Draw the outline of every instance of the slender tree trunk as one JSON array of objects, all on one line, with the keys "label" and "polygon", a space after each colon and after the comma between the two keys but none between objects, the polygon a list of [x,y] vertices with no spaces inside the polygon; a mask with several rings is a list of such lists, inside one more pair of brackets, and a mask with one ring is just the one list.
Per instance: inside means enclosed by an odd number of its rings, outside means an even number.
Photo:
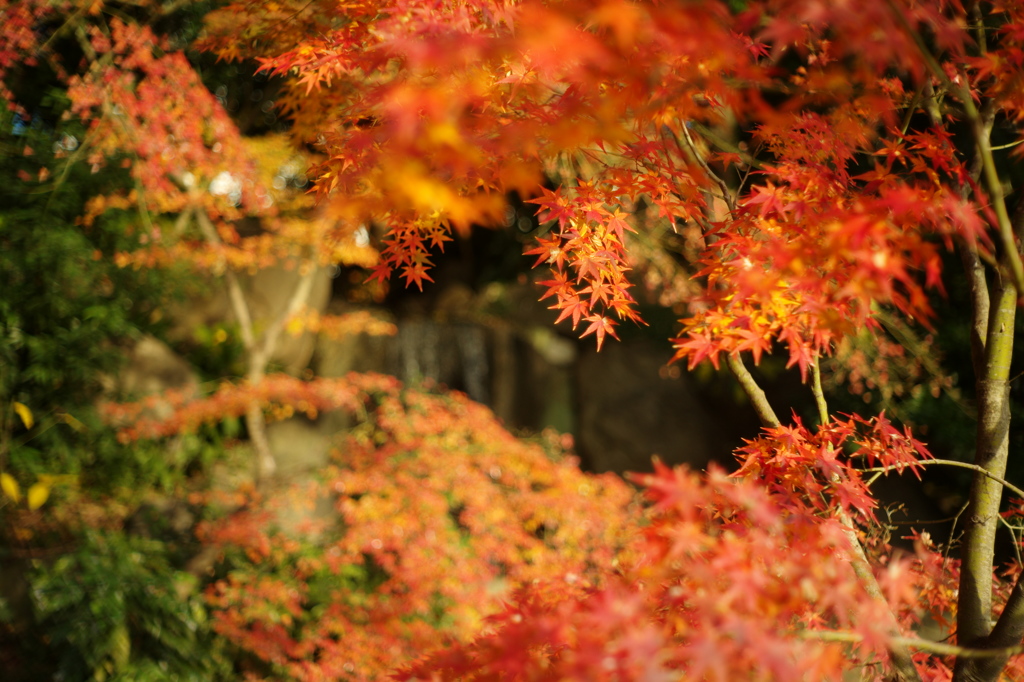
[{"label": "slender tree trunk", "polygon": [[[983,373],[977,380],[978,425],[977,429],[975,463],[997,478],[1004,478],[1008,457],[1010,419],[1009,396],[1009,382],[1018,291],[1007,275],[1000,275],[995,284],[985,346],[985,362]],[[992,580],[995,538],[1003,486],[995,480],[978,472],[973,479],[966,515],[966,522],[961,549],[961,577],[958,601],[957,629],[958,643],[968,647],[987,647],[990,643],[986,641],[992,631]],[[992,660],[960,658],[956,665],[954,679],[958,682],[978,682],[997,679],[1002,666],[993,670]]]},{"label": "slender tree trunk", "polygon": [[[246,425],[250,439],[255,451],[255,477],[257,486],[263,486],[276,472],[276,463],[267,433],[266,422],[262,406],[260,402],[254,400],[249,405],[246,412]],[[256,388],[261,384],[265,376],[266,360],[257,358],[255,353],[250,356],[250,367],[247,377],[250,387]]]}]

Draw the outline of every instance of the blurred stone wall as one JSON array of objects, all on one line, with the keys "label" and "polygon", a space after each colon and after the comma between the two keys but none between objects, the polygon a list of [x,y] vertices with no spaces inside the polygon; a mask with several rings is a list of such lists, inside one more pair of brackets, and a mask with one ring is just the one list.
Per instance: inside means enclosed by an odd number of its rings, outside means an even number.
[{"label": "blurred stone wall", "polygon": [[[716,405],[688,372],[666,367],[673,350],[666,339],[636,338],[619,341],[609,339],[599,354],[591,339],[578,339],[565,325],[553,326],[553,315],[531,284],[493,284],[478,293],[458,282],[443,286],[430,297],[430,305],[407,306],[396,315],[387,309],[358,307],[331,298],[331,280],[326,270],[319,274],[308,306],[319,313],[342,314],[361,309],[395,322],[398,330],[394,336],[353,335],[339,339],[308,333],[296,337],[284,333],[271,369],[301,376],[339,377],[353,371],[388,373],[411,385],[426,383],[455,389],[488,406],[513,430],[537,431],[550,427],[573,434],[584,467],[597,471],[648,470],[654,454],[670,464],[684,463],[702,469],[712,458],[727,462],[740,437],[756,430],[756,423],[741,407]],[[334,435],[349,424],[344,414],[324,414],[314,422],[298,417],[269,425],[268,433],[282,477],[293,479],[327,462]],[[198,380],[186,361],[157,339],[145,338],[128,351],[130,362],[114,388],[136,397],[172,388],[195,389]],[[243,279],[257,328],[284,306],[299,277],[296,271],[273,267]],[[226,297],[217,285],[210,286],[210,293],[173,312],[172,339],[184,340],[201,325],[231,324],[232,317]]]}]

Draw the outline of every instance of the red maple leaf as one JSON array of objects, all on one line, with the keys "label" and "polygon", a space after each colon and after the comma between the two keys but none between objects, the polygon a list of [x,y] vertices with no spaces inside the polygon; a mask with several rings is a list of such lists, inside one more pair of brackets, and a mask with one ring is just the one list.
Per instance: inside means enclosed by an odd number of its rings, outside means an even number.
[{"label": "red maple leaf", "polygon": [[591,323],[581,335],[581,338],[591,334],[595,334],[597,341],[597,350],[600,351],[606,334],[618,339],[618,337],[614,330],[615,322],[606,317],[599,315],[591,315],[584,318]]}]

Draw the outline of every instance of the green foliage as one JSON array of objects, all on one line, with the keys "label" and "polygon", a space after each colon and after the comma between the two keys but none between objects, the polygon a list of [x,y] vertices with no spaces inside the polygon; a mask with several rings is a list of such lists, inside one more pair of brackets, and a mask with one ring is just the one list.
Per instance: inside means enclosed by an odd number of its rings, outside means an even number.
[{"label": "green foliage", "polygon": [[[129,343],[143,332],[160,333],[158,306],[181,294],[180,270],[119,268],[113,256],[136,248],[148,237],[138,226],[149,224],[144,201],[132,211],[110,210],[88,225],[80,220],[91,197],[132,190],[131,178],[116,162],[94,167],[84,154],[87,136],[81,122],[61,116],[68,107],[62,91],[40,87],[27,77],[20,82],[28,112],[15,113],[0,100],[0,467],[25,489],[45,475],[74,482],[55,486],[40,516],[28,518],[22,505],[0,504],[0,536],[11,542],[0,554],[0,561],[10,566],[0,596],[0,636],[0,679],[124,680],[128,681],[215,680],[226,674],[210,633],[201,601],[192,595],[194,578],[175,569],[184,559],[181,543],[133,537],[116,530],[75,530],[96,521],[81,511],[96,506],[112,517],[129,512],[149,490],[179,490],[196,463],[204,469],[216,455],[208,439],[194,437],[171,452],[156,443],[123,444],[94,409],[107,378],[117,375]],[[30,407],[35,424],[17,418],[10,406],[14,401]],[[37,556],[36,551],[47,559],[19,564],[17,556]],[[19,596],[27,587],[30,603]],[[67,542],[79,532],[81,541]]]},{"label": "green foliage", "polygon": [[219,323],[211,326],[201,325],[192,330],[193,342],[189,344],[182,344],[193,367],[204,381],[216,381],[228,376],[242,376],[245,371],[245,349],[236,325]]},{"label": "green foliage", "polygon": [[181,280],[174,271],[122,269],[113,262],[115,253],[137,247],[142,237],[134,228],[139,215],[112,210],[88,226],[78,221],[90,197],[129,188],[127,172],[117,166],[91,167],[81,153],[86,135],[80,121],[61,119],[68,104],[59,90],[37,98],[38,106],[31,114],[19,114],[0,105],[0,258],[0,407],[16,401],[29,406],[39,422],[32,428],[17,420],[0,421],[0,467],[24,480],[43,474],[76,474],[88,471],[103,493],[118,487],[154,482],[167,484],[167,467],[146,448],[128,450],[96,419],[92,405],[102,389],[103,377],[115,375],[124,358],[124,345],[143,331],[160,331],[152,321],[157,305],[175,294]]},{"label": "green foliage", "polygon": [[65,680],[215,680],[226,674],[225,666],[212,639],[202,601],[191,595],[194,577],[171,569],[163,543],[114,531],[87,530],[75,552],[63,555],[50,565],[38,565],[32,576],[32,599],[39,624],[46,634],[45,656],[55,664],[54,674]]},{"label": "green foliage", "polygon": [[81,163],[65,166],[67,173],[54,182],[35,182],[41,168],[55,161],[48,148],[60,149],[61,140],[78,139],[70,133],[52,132],[28,127],[15,134],[11,115],[0,116],[0,145],[32,150],[29,157],[5,157],[0,165],[0,268],[0,280],[6,284],[0,306],[0,355],[7,369],[0,386],[4,394],[15,396],[38,412],[53,404],[56,394],[65,405],[89,401],[98,389],[98,372],[115,370],[121,354],[116,344],[146,326],[150,309],[141,301],[156,301],[167,283],[158,273],[125,271],[115,266],[109,256],[138,240],[130,232],[124,216],[113,215],[86,229],[74,223],[88,197],[95,191],[123,181],[120,171],[105,171],[94,178]]},{"label": "green foliage", "polygon": [[[180,494],[223,453],[222,438],[239,434],[238,421],[170,443],[122,443],[97,414],[96,405],[122,367],[126,348],[143,333],[162,334],[162,305],[184,295],[185,265],[162,269],[118,267],[117,255],[135,250],[171,228],[165,209],[132,178],[127,164],[139,151],[128,148],[98,164],[97,144],[103,141],[70,113],[66,76],[57,73],[88,61],[72,25],[85,37],[89,23],[106,26],[107,15],[75,13],[36,20],[23,38],[39,37],[56,58],[39,57],[30,43],[11,65],[11,53],[1,59],[0,72],[0,471],[23,492],[19,503],[0,493],[0,677],[4,682],[45,680],[204,681],[228,678],[228,669],[210,632],[195,578],[178,570],[195,550],[189,523],[175,525],[139,501],[154,498],[152,490]],[[210,3],[186,3],[157,21],[178,50],[195,38]],[[238,343],[224,343],[213,329],[205,369],[222,377],[238,354]],[[41,480],[55,481],[45,505],[32,511],[23,495]],[[91,211],[89,202],[98,197],[132,198],[113,208]],[[35,423],[17,417],[12,402],[29,407]],[[7,41],[23,27],[16,22],[4,28]],[[117,529],[125,525],[148,536],[140,538]]]}]

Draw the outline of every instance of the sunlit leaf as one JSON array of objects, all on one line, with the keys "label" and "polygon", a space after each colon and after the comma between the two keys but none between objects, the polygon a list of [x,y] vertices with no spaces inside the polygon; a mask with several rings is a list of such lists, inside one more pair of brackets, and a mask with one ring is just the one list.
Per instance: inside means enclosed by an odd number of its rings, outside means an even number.
[{"label": "sunlit leaf", "polygon": [[27,493],[27,504],[30,510],[35,510],[42,506],[46,502],[49,497],[51,490],[50,486],[41,482],[37,482],[30,487]]},{"label": "sunlit leaf", "polygon": [[21,495],[20,488],[16,480],[9,473],[0,473],[0,487],[6,496],[16,503],[20,501]]},{"label": "sunlit leaf", "polygon": [[13,407],[16,413],[17,413],[26,429],[31,429],[34,424],[34,419],[31,411],[25,404],[18,402],[14,402]]}]

